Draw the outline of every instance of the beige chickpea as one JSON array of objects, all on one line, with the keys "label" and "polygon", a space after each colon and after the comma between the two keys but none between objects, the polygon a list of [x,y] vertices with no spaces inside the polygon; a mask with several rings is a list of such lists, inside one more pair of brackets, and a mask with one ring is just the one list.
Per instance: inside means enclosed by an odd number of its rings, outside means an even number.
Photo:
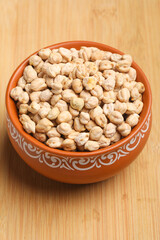
[{"label": "beige chickpea", "polygon": [[60,74],[61,69],[59,65],[60,64],[51,64],[47,62],[45,62],[42,67],[42,71],[50,77],[56,78],[55,77],[59,74]]},{"label": "beige chickpea", "polygon": [[131,126],[128,124],[124,122],[122,124],[117,127],[117,129],[122,136],[125,137],[129,135],[131,131]]},{"label": "beige chickpea", "polygon": [[38,122],[41,118],[38,113],[36,114],[29,113],[31,119],[37,124]]},{"label": "beige chickpea", "polygon": [[85,108],[88,109],[92,109],[98,106],[98,98],[93,96],[92,96],[87,100],[89,101],[85,102]]},{"label": "beige chickpea", "polygon": [[52,51],[49,56],[48,58],[48,62],[52,64],[56,63],[57,64],[61,62],[62,61],[62,57],[60,53],[53,51]]},{"label": "beige chickpea", "polygon": [[69,139],[65,139],[62,144],[62,148],[66,151],[74,151],[76,149],[76,145],[74,141],[75,140]]},{"label": "beige chickpea", "polygon": [[103,113],[107,116],[109,114],[114,111],[114,104],[112,103],[108,103],[110,104],[104,104],[103,107]]},{"label": "beige chickpea", "polygon": [[83,59],[85,60],[83,61],[89,61],[92,53],[92,50],[90,48],[86,47],[82,47],[79,52],[79,57]]},{"label": "beige chickpea", "polygon": [[29,96],[27,92],[23,92],[19,95],[18,99],[20,103],[28,103],[29,101]]},{"label": "beige chickpea", "polygon": [[85,126],[88,131],[90,131],[93,127],[97,126],[95,122],[91,120],[85,125]]},{"label": "beige chickpea", "polygon": [[49,89],[45,89],[47,90],[41,91],[40,98],[41,101],[48,102],[50,99],[52,95],[52,93]]},{"label": "beige chickpea", "polygon": [[36,133],[32,135],[37,139],[37,140],[41,142],[45,142],[46,140],[46,134],[42,133]]},{"label": "beige chickpea", "polygon": [[81,98],[76,97],[72,97],[70,101],[70,106],[74,109],[78,111],[81,111],[84,105],[84,100]]},{"label": "beige chickpea", "polygon": [[117,62],[121,60],[122,59],[122,55],[114,53],[113,53],[110,58],[111,60],[112,61]]},{"label": "beige chickpea", "polygon": [[29,59],[29,64],[35,67],[42,61],[40,57],[37,55],[32,55]]},{"label": "beige chickpea", "polygon": [[136,105],[135,107],[134,103],[129,102],[125,103],[127,104],[127,107],[126,114],[130,115],[131,114],[136,113]]},{"label": "beige chickpea", "polygon": [[51,137],[53,138],[49,138],[46,142],[47,145],[52,148],[61,148],[62,147],[63,139],[64,138],[55,137]]},{"label": "beige chickpea", "polygon": [[28,108],[28,104],[20,104],[19,109],[19,114],[27,114]]},{"label": "beige chickpea", "polygon": [[56,127],[53,127],[46,133],[49,138],[56,137],[60,137],[61,136],[59,132],[57,131]]},{"label": "beige chickpea", "polygon": [[72,116],[69,111],[63,111],[62,113],[61,111],[57,118],[56,122],[59,124],[63,122],[70,122],[68,121],[72,120]]},{"label": "beige chickpea", "polygon": [[127,108],[127,104],[125,102],[121,102],[117,100],[116,101],[114,105],[114,109],[115,111],[119,111],[122,115],[126,112]]},{"label": "beige chickpea", "polygon": [[33,81],[33,80],[37,78],[37,73],[33,68],[32,66],[26,66],[23,72],[23,76],[25,80],[29,83]]},{"label": "beige chickpea", "polygon": [[102,60],[104,56],[104,52],[98,49],[99,50],[97,50],[93,52],[92,51],[91,58],[91,59],[93,62],[97,60]]},{"label": "beige chickpea", "polygon": [[68,111],[68,106],[66,102],[62,100],[58,100],[58,101],[55,105],[56,108],[57,106],[60,112],[64,111]]},{"label": "beige chickpea", "polygon": [[45,80],[46,83],[49,88],[52,88],[53,86],[54,81],[53,78],[49,77],[45,74],[44,76]]},{"label": "beige chickpea", "polygon": [[45,79],[43,78],[38,78],[34,79],[31,83],[31,86],[30,87],[32,91],[39,91],[43,90],[47,88],[47,86],[45,82]]},{"label": "beige chickpea", "polygon": [[83,146],[89,139],[89,133],[83,132],[85,133],[80,133],[76,136],[74,140],[78,146]]},{"label": "beige chickpea", "polygon": [[32,92],[30,95],[30,100],[33,101],[37,102],[38,104],[40,101],[40,97],[41,91],[36,91],[38,92]]},{"label": "beige chickpea", "polygon": [[72,82],[73,80],[66,77],[66,79],[65,77],[62,83],[62,85],[64,90],[67,89],[71,88],[72,84]]},{"label": "beige chickpea", "polygon": [[46,49],[41,49],[38,53],[38,54],[43,60],[47,60],[48,59],[50,54],[51,54],[51,50],[48,48],[44,48]]},{"label": "beige chickpea", "polygon": [[113,91],[104,91],[103,96],[103,97],[102,101],[107,104],[112,103],[114,103],[116,100],[116,93]]},{"label": "beige chickpea", "polygon": [[63,82],[65,79],[69,79],[65,76],[61,75],[57,75],[54,79],[54,82],[57,83],[61,83],[63,86]]},{"label": "beige chickpea", "polygon": [[75,60],[79,58],[78,53],[79,55],[79,51],[77,49],[73,48],[70,49],[71,53],[72,59]]},{"label": "beige chickpea", "polygon": [[51,98],[51,105],[53,106],[62,98],[61,94],[57,94],[59,95],[53,95]]},{"label": "beige chickpea", "polygon": [[139,115],[135,113],[130,115],[129,115],[126,120],[126,124],[127,123],[132,127],[136,126],[138,123],[139,119]]},{"label": "beige chickpea", "polygon": [[91,96],[91,95],[88,91],[84,90],[80,93],[80,98],[81,98],[85,101],[83,102],[88,102],[88,101]]},{"label": "beige chickpea", "polygon": [[57,118],[60,113],[59,109],[57,108],[59,107],[53,107],[48,113],[47,118],[50,120],[55,120]]},{"label": "beige chickpea", "polygon": [[98,116],[102,114],[103,113],[103,109],[99,106],[98,106],[95,108],[90,110],[89,114],[92,120],[94,120],[96,116]]},{"label": "beige chickpea", "polygon": [[72,129],[69,123],[66,123],[64,122],[62,123],[57,126],[57,130],[60,134],[65,135],[69,135],[71,133]]},{"label": "beige chickpea", "polygon": [[89,76],[92,76],[96,74],[98,70],[98,68],[96,64],[92,62],[85,62],[85,64],[87,68],[87,70],[89,74]]},{"label": "beige chickpea", "polygon": [[104,130],[105,137],[110,138],[116,133],[116,125],[112,123],[108,123],[110,124],[107,124]]},{"label": "beige chickpea", "polygon": [[49,120],[46,118],[42,118],[44,119],[40,119],[38,122],[36,126],[36,131],[41,133],[45,133],[49,131],[51,128],[52,126],[53,128],[53,123]]},{"label": "beige chickpea", "polygon": [[117,111],[115,111],[111,112],[108,116],[108,117],[111,123],[112,122],[114,124],[118,125],[122,123],[124,120],[124,119],[121,113]]},{"label": "beige chickpea", "polygon": [[102,60],[100,63],[99,67],[100,71],[108,70],[112,69],[114,65],[111,61],[107,60]]},{"label": "beige chickpea", "polygon": [[136,87],[138,90],[140,94],[141,92],[141,94],[145,91],[145,87],[143,83],[141,82],[136,82],[135,88]]},{"label": "beige chickpea", "polygon": [[114,78],[111,76],[109,77],[103,81],[102,86],[106,91],[110,91],[114,89],[115,85],[115,78]]},{"label": "beige chickpea", "polygon": [[92,151],[98,150],[99,148],[99,143],[97,141],[93,141],[89,140],[89,142],[88,140],[84,146],[85,150]]},{"label": "beige chickpea", "polygon": [[116,65],[116,70],[118,70],[120,72],[125,73],[129,72],[130,67],[131,63],[129,61],[125,60],[121,60],[117,62]]},{"label": "beige chickpea", "polygon": [[25,88],[25,90],[29,95],[31,92],[31,84],[26,84],[24,90]]},{"label": "beige chickpea", "polygon": [[69,76],[69,75],[73,70],[75,66],[75,64],[71,63],[67,63],[62,67],[61,72],[61,74],[64,75]]},{"label": "beige chickpea", "polygon": [[107,123],[107,119],[105,115],[103,114],[101,114],[97,116],[96,115],[95,120],[96,124],[103,128],[105,127]]},{"label": "beige chickpea", "polygon": [[74,109],[70,106],[69,107],[69,111],[74,119],[76,117],[79,115],[79,111]]},{"label": "beige chickpea", "polygon": [[[48,105],[46,103],[48,102],[40,102],[39,105],[40,103],[40,108],[38,112],[38,114],[39,114],[41,118],[43,118],[47,117],[48,114],[50,110],[50,106],[46,106]],[[44,103],[46,104],[41,104]]]},{"label": "beige chickpea", "polygon": [[100,100],[103,98],[103,88],[101,86],[97,85],[94,87],[95,88],[90,91],[92,95],[96,97]]},{"label": "beige chickpea", "polygon": [[86,124],[90,121],[90,117],[89,113],[83,112],[80,113],[80,118],[79,119],[82,124]]},{"label": "beige chickpea", "polygon": [[74,126],[73,124],[75,131],[80,132],[85,131],[85,126],[81,123],[79,118],[77,116],[74,120]]},{"label": "beige chickpea", "polygon": [[44,78],[44,74],[45,75],[41,70],[39,73],[37,73],[38,78]]},{"label": "beige chickpea", "polygon": [[131,55],[128,54],[124,54],[122,57],[123,60],[126,60],[131,63],[129,64],[131,65],[133,60]]},{"label": "beige chickpea", "polygon": [[65,102],[69,103],[73,97],[76,97],[76,95],[72,89],[65,89],[62,93],[62,98]]},{"label": "beige chickpea", "polygon": [[108,51],[104,51],[103,61],[104,60],[110,60],[112,53]]},{"label": "beige chickpea", "polygon": [[31,102],[31,103],[28,107],[28,111],[32,113],[33,114],[35,114],[39,111],[40,107],[40,105],[36,102],[35,101]]},{"label": "beige chickpea", "polygon": [[94,127],[90,130],[89,135],[90,140],[93,140],[98,141],[102,135],[103,133],[103,131],[101,127],[97,126]]},{"label": "beige chickpea", "polygon": [[19,98],[19,96],[22,92],[23,94],[23,89],[21,87],[17,86],[11,90],[10,94],[11,98],[13,98],[16,102]]},{"label": "beige chickpea", "polygon": [[72,56],[71,51],[68,49],[61,47],[59,48],[59,52],[64,59],[69,62],[70,60],[71,62]]},{"label": "beige chickpea", "polygon": [[43,74],[42,69],[44,62],[42,61],[35,67],[34,68],[38,75],[39,78],[40,76],[39,75],[40,73]]},{"label": "beige chickpea", "polygon": [[84,59],[78,58],[76,58],[71,61],[77,65],[82,64],[84,63]]},{"label": "beige chickpea", "polygon": [[136,70],[133,68],[131,66],[128,72],[129,77],[129,81],[135,81],[137,76]]},{"label": "beige chickpea", "polygon": [[51,90],[53,94],[60,95],[58,94],[62,93],[62,84],[60,83],[56,83],[54,82],[52,86],[52,90]]},{"label": "beige chickpea", "polygon": [[24,77],[21,77],[18,81],[17,86],[22,87],[20,88],[24,89],[26,84],[26,79],[25,81]]},{"label": "beige chickpea", "polygon": [[83,86],[84,86],[86,90],[91,90],[95,88],[97,81],[95,77],[85,77],[83,80]]},{"label": "beige chickpea", "polygon": [[116,133],[110,138],[110,142],[113,143],[114,143],[118,142],[121,138],[120,132],[119,134],[116,130]]},{"label": "beige chickpea", "polygon": [[118,92],[117,97],[120,102],[128,102],[130,97],[130,93],[128,89],[127,88],[123,88],[119,91]]},{"label": "beige chickpea", "polygon": [[136,109],[135,113],[140,114],[143,108],[143,102],[137,99],[138,100],[134,101],[134,106],[135,104]]},{"label": "beige chickpea", "polygon": [[24,114],[22,114],[19,119],[23,126],[24,130],[28,133],[35,133],[35,124],[28,115]]},{"label": "beige chickpea", "polygon": [[138,99],[140,95],[140,94],[137,88],[135,87],[131,90],[130,94],[131,98],[131,101],[134,101]]},{"label": "beige chickpea", "polygon": [[86,65],[82,64],[78,65],[75,69],[75,74],[77,78],[82,79],[87,76],[89,76],[89,72],[88,74]]},{"label": "beige chickpea", "polygon": [[124,81],[124,75],[121,73],[117,72],[115,78],[115,86],[117,87],[121,87],[123,85]]},{"label": "beige chickpea", "polygon": [[113,70],[104,70],[103,73],[103,77],[106,78],[111,77],[115,78],[116,74],[117,73]]},{"label": "beige chickpea", "polygon": [[105,137],[103,134],[98,141],[99,147],[102,148],[106,147],[110,145],[110,139]]},{"label": "beige chickpea", "polygon": [[82,92],[83,88],[82,81],[79,79],[74,79],[72,82],[72,88],[74,91],[74,92],[78,94]]},{"label": "beige chickpea", "polygon": [[75,131],[75,130],[70,131],[72,132],[67,136],[67,138],[72,139],[73,139],[74,141],[75,137],[80,133]]},{"label": "beige chickpea", "polygon": [[101,86],[103,82],[104,78],[105,79],[100,71],[99,71],[94,75],[95,79],[96,77],[97,83],[98,84]]}]

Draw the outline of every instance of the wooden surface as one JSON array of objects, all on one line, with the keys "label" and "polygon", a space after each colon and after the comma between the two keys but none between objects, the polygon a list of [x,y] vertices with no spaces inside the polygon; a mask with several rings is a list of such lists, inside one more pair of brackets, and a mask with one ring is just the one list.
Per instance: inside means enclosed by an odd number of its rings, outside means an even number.
[{"label": "wooden surface", "polygon": [[[110,240],[160,240],[160,132],[159,128],[160,116],[160,31],[160,1],[155,0],[49,0],[0,0],[0,98],[0,227],[0,240]],[[131,165],[116,176],[106,181],[96,184],[78,186],[63,184],[49,180],[32,170],[21,160],[12,147],[7,136],[5,124],[5,108],[4,99],[7,83],[14,70],[21,61],[33,52],[38,49],[51,44],[63,41],[77,39],[98,41],[112,46],[132,55],[147,75],[151,85],[153,96],[153,122],[152,131],[148,142],[141,154]]]}]

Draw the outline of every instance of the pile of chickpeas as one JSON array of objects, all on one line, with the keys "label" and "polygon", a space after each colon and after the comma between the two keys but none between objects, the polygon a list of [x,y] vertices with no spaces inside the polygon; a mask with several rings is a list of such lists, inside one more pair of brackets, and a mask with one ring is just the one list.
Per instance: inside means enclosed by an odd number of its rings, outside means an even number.
[{"label": "pile of chickpeas", "polygon": [[139,115],[143,109],[142,95],[145,90],[143,83],[136,81],[136,70],[131,67],[132,63],[132,58],[129,54],[122,55],[101,50],[94,47],[83,47],[79,50],[74,48],[68,49],[62,48],[50,50],[49,48],[41,49],[37,55],[30,56],[28,64],[23,71],[23,76],[19,79],[16,87],[11,90],[10,95],[16,102],[20,121],[25,131],[40,141],[52,148],[58,148],[67,151],[93,151],[110,145],[129,135],[133,127],[136,126],[139,120]]}]

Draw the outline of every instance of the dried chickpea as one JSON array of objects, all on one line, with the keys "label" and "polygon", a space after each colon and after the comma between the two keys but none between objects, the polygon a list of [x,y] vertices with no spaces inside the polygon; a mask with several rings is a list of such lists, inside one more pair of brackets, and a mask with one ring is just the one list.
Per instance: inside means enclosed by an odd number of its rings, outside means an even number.
[{"label": "dried chickpea", "polygon": [[[33,113],[31,118],[37,125],[38,122],[41,118],[38,113],[33,115]],[[30,114],[31,114],[31,113],[30,112]]]},{"label": "dried chickpea", "polygon": [[117,127],[117,129],[122,136],[125,137],[129,135],[131,131],[131,126],[128,124],[124,122],[122,124]]},{"label": "dried chickpea", "polygon": [[30,94],[31,92],[31,87],[30,89],[31,85],[32,84],[26,84],[24,89],[25,89],[26,92]]},{"label": "dried chickpea", "polygon": [[108,103],[110,104],[104,104],[103,107],[103,112],[106,116],[112,112],[114,111],[114,106],[116,106],[112,103]]},{"label": "dried chickpea", "polygon": [[123,88],[118,92],[117,97],[120,102],[128,102],[130,97],[130,93],[128,89],[127,88]]},{"label": "dried chickpea", "polygon": [[46,49],[41,49],[38,54],[39,54],[40,57],[44,60],[48,59],[51,53],[51,50],[48,48],[44,48]]},{"label": "dried chickpea", "polygon": [[91,96],[91,95],[88,91],[84,90],[80,93],[80,98],[81,98],[85,101],[83,102],[88,102],[88,101]]},{"label": "dried chickpea", "polygon": [[85,60],[83,61],[87,61],[90,60],[91,54],[92,54],[92,50],[89,48],[85,47],[81,47],[80,51],[79,52],[79,57],[83,59]]},{"label": "dried chickpea", "polygon": [[141,92],[141,94],[145,91],[145,87],[143,83],[139,82],[138,83],[137,81],[135,86],[138,90],[140,94]]},{"label": "dried chickpea", "polygon": [[135,104],[136,109],[135,113],[140,114],[143,108],[143,102],[137,99],[138,100],[134,101],[134,106]]},{"label": "dried chickpea", "polygon": [[37,139],[37,140],[41,142],[45,142],[46,140],[46,134],[42,133],[36,133],[32,135]]},{"label": "dried chickpea", "polygon": [[57,76],[59,74],[60,74],[61,69],[59,65],[60,64],[51,64],[47,62],[45,62],[42,67],[42,71],[50,77],[54,77],[53,78]]},{"label": "dried chickpea", "polygon": [[129,70],[128,74],[129,76],[129,81],[135,81],[137,76],[136,74],[136,70],[134,68],[130,67]]},{"label": "dried chickpea", "polygon": [[64,78],[62,83],[63,89],[67,89],[71,88],[72,84],[72,82],[73,80],[66,77],[67,78]]},{"label": "dried chickpea", "polygon": [[111,76],[109,77],[103,81],[102,86],[106,91],[110,91],[114,89],[115,85],[115,78],[114,78]]},{"label": "dried chickpea", "polygon": [[130,67],[131,63],[127,60],[121,60],[117,62],[116,65],[116,70],[118,70],[120,72],[125,73],[129,72]]},{"label": "dried chickpea", "polygon": [[47,145],[52,148],[61,148],[62,147],[63,139],[64,138],[55,137],[51,137],[53,138],[49,138],[46,142]]},{"label": "dried chickpea", "polygon": [[48,62],[52,64],[56,63],[57,64],[61,62],[62,61],[62,57],[61,54],[60,54],[57,52],[52,51],[49,56],[48,58]]},{"label": "dried chickpea", "polygon": [[60,113],[59,109],[57,108],[59,107],[54,107],[50,110],[49,111],[47,117],[49,120],[55,120],[58,116]]},{"label": "dried chickpea", "polygon": [[29,64],[35,67],[42,61],[40,57],[37,55],[32,55],[29,59]]},{"label": "dried chickpea", "polygon": [[92,62],[85,62],[85,64],[87,68],[89,75],[90,76],[92,76],[96,74],[98,70],[98,68],[96,64]]},{"label": "dried chickpea", "polygon": [[131,114],[136,113],[136,105],[134,103],[128,102],[126,103],[127,107],[126,114],[130,115]]},{"label": "dried chickpea", "polygon": [[75,74],[77,78],[82,79],[90,74],[88,73],[87,75],[87,69],[86,65],[82,64],[78,65],[75,69]]},{"label": "dried chickpea", "polygon": [[32,113],[33,114],[35,114],[39,111],[40,107],[40,105],[36,102],[35,101],[31,102],[31,103],[28,107],[28,111]]},{"label": "dried chickpea", "polygon": [[70,101],[70,106],[74,109],[78,111],[81,111],[84,105],[84,100],[81,98],[76,97],[72,97]]},{"label": "dried chickpea", "polygon": [[97,84],[99,84],[101,86],[103,82],[103,80],[106,78],[103,77],[101,72],[99,70],[94,76],[97,80]]},{"label": "dried chickpea", "polygon": [[70,106],[69,107],[69,111],[74,119],[76,117],[79,115],[79,111],[74,109]]},{"label": "dried chickpea", "polygon": [[70,123],[66,123],[64,122],[62,123],[57,126],[57,130],[60,134],[65,135],[69,135],[70,134],[72,130],[70,125],[68,124]]},{"label": "dried chickpea", "polygon": [[85,130],[85,126],[82,124],[81,123],[79,118],[77,116],[74,120],[74,129],[78,132],[86,131]]},{"label": "dried chickpea", "polygon": [[96,124],[103,128],[105,127],[107,123],[107,119],[105,115],[103,114],[101,114],[97,116],[96,115],[95,120]]},{"label": "dried chickpea", "polygon": [[137,88],[135,87],[131,90],[130,94],[131,98],[131,101],[134,101],[138,99],[140,95],[140,94]]},{"label": "dried chickpea", "polygon": [[103,98],[103,88],[101,86],[97,85],[90,91],[92,95],[96,97],[100,100]]},{"label": "dried chickpea", "polygon": [[23,89],[21,87],[17,86],[11,90],[10,95],[16,102],[19,98],[19,96],[23,91]]},{"label": "dried chickpea", "polygon": [[70,131],[72,132],[67,136],[67,138],[72,139],[74,140],[79,133],[80,132],[76,132],[75,130]]},{"label": "dried chickpea", "polygon": [[102,148],[106,147],[110,145],[110,139],[105,137],[103,134],[98,141],[100,149],[101,148]]},{"label": "dried chickpea", "polygon": [[131,66],[133,59],[132,61],[132,56],[128,54],[124,54],[122,57],[123,60],[126,60],[131,63],[130,64]]},{"label": "dried chickpea", "polygon": [[99,143],[97,141],[93,141],[89,140],[89,142],[88,140],[84,146],[85,150],[92,151],[98,150],[99,148]]},{"label": "dried chickpea", "polygon": [[45,89],[47,90],[41,91],[40,97],[40,101],[47,102],[49,101],[52,95],[52,93],[49,89]]},{"label": "dried chickpea", "polygon": [[109,138],[113,137],[113,136],[116,132],[116,125],[112,123],[108,123],[110,124],[107,124],[104,130],[105,137]]},{"label": "dried chickpea", "polygon": [[115,78],[116,74],[117,73],[113,70],[104,70],[103,73],[103,77],[106,78],[111,77]]},{"label": "dried chickpea", "polygon": [[87,100],[89,101],[85,102],[85,108],[88,109],[92,109],[96,107],[97,105],[98,107],[98,98],[93,96],[92,96]]},{"label": "dried chickpea", "polygon": [[121,139],[121,135],[116,131],[116,132],[110,139],[111,143],[113,143],[117,142]]},{"label": "dried chickpea", "polygon": [[62,98],[61,94],[57,94],[59,95],[53,95],[51,99],[51,105],[53,106]]},{"label": "dried chickpea", "polygon": [[92,90],[96,85],[97,81],[95,77],[85,77],[83,80],[83,86],[84,86],[86,90]]},{"label": "dried chickpea", "polygon": [[126,124],[127,123],[132,127],[136,126],[138,123],[139,119],[139,115],[135,113],[130,115],[129,115],[126,120]]},{"label": "dried chickpea", "polygon": [[114,65],[111,61],[107,60],[102,60],[100,63],[99,67],[100,71],[109,70],[111,70],[112,69]]},{"label": "dried chickpea", "polygon": [[65,89],[62,93],[62,98],[65,102],[69,103],[72,98],[75,97],[76,97],[76,95],[73,90],[69,89]]},{"label": "dried chickpea", "polygon": [[101,115],[103,113],[103,109],[99,106],[97,106],[97,107],[91,110],[90,110],[89,114],[91,119],[94,120],[95,120],[95,117]]},{"label": "dried chickpea", "polygon": [[36,126],[36,131],[41,133],[45,133],[49,131],[51,128],[52,126],[53,128],[53,123],[46,118],[42,118],[44,119],[39,120]]},{"label": "dried chickpea", "polygon": [[24,92],[20,93],[20,94],[18,98],[19,102],[22,103],[28,103],[29,101],[29,96],[27,92]]},{"label": "dried chickpea", "polygon": [[47,117],[48,114],[51,108],[50,109],[50,105],[46,102],[42,102],[38,103],[40,104],[40,109],[38,110],[38,114],[39,114],[41,118],[43,118]]},{"label": "dried chickpea", "polygon": [[61,136],[57,130],[56,127],[53,127],[46,133],[49,138],[56,137],[60,137]]},{"label": "dried chickpea", "polygon": [[104,52],[98,49],[99,50],[97,50],[93,52],[92,51],[91,58],[91,59],[93,62],[97,60],[102,60],[104,56]]},{"label": "dried chickpea", "polygon": [[123,86],[123,87],[128,89],[130,91],[135,87],[136,83],[135,81],[127,82],[129,81],[124,81]]},{"label": "dried chickpea", "polygon": [[43,78],[37,78],[35,79],[31,82],[31,86],[30,87],[32,91],[37,91],[35,92],[43,90],[47,88],[47,86],[45,82],[45,79]]},{"label": "dried chickpea", "polygon": [[26,114],[28,110],[28,104],[20,104],[19,109],[19,113],[22,114]]},{"label": "dried chickpea", "polygon": [[85,125],[85,126],[88,131],[90,131],[93,127],[97,126],[95,122],[91,120]]},{"label": "dried chickpea", "polygon": [[17,86],[22,87],[20,88],[24,89],[26,85],[26,79],[25,81],[24,77],[21,77],[18,81]]},{"label": "dried chickpea", "polygon": [[89,133],[89,138],[92,140],[98,141],[102,135],[103,133],[103,131],[101,127],[97,126],[96,126],[92,128]]},{"label": "dried chickpea", "polygon": [[32,66],[26,66],[23,72],[23,76],[24,78],[27,82],[28,83],[32,82],[33,80],[37,78],[37,73],[33,68]]},{"label": "dried chickpea", "polygon": [[76,149],[76,145],[74,141],[75,140],[69,139],[65,139],[62,144],[62,148],[66,151],[74,151]]},{"label": "dried chickpea", "polygon": [[52,87],[52,93],[58,95],[61,93],[62,93],[62,87],[63,87],[61,83],[55,82],[57,83],[53,82]]},{"label": "dried chickpea", "polygon": [[123,85],[124,81],[124,75],[121,73],[117,72],[115,78],[115,86],[117,87],[121,87]]},{"label": "dried chickpea", "polygon": [[89,133],[83,132],[85,133],[80,133],[76,136],[74,140],[78,146],[83,146],[89,139]]},{"label": "dried chickpea", "polygon": [[42,72],[42,67],[44,63],[42,60],[35,68],[34,66],[34,68],[38,75],[36,75],[40,78],[43,76],[39,76],[40,72],[41,74],[45,74]]},{"label": "dried chickpea", "polygon": [[117,111],[118,111],[122,114],[124,114],[126,112],[127,108],[127,104],[125,102],[121,102],[117,100],[116,101],[114,104],[114,110]]},{"label": "dried chickpea", "polygon": [[77,49],[73,48],[70,49],[72,58],[74,60],[78,59],[78,55],[79,51]]},{"label": "dried chickpea", "polygon": [[75,64],[71,63],[67,63],[62,67],[61,72],[61,74],[64,75],[69,76],[69,75],[73,70],[75,66]]},{"label": "dried chickpea", "polygon": [[35,122],[32,121],[28,115],[24,114],[22,114],[19,119],[23,126],[24,130],[28,133],[35,133]]},{"label": "dried chickpea", "polygon": [[68,121],[72,120],[72,116],[69,111],[64,111],[60,113],[57,118],[57,123],[59,124],[63,122],[70,122]]},{"label": "dried chickpea", "polygon": [[30,95],[30,100],[38,103],[40,102],[40,97],[41,91],[36,91],[38,92],[32,92]]},{"label": "dried chickpea", "polygon": [[68,106],[66,102],[62,100],[58,100],[58,101],[55,105],[56,108],[57,106],[60,112],[64,111],[68,111]]},{"label": "dried chickpea", "polygon": [[90,120],[90,115],[89,114],[85,112],[81,112],[80,115],[79,119],[82,124],[87,124]]},{"label": "dried chickpea", "polygon": [[59,52],[65,60],[70,61],[71,61],[72,57],[71,52],[70,50],[62,47],[60,47],[59,50]]},{"label": "dried chickpea", "polygon": [[117,62],[121,60],[122,58],[123,57],[119,54],[113,53],[110,58],[111,58],[111,61]]},{"label": "dried chickpea", "polygon": [[124,120],[124,119],[121,113],[117,111],[115,111],[111,112],[108,116],[108,117],[111,123],[112,122],[114,124],[118,125],[122,123]]},{"label": "dried chickpea", "polygon": [[82,92],[83,88],[82,81],[79,79],[74,79],[72,82],[72,88],[74,91],[74,92],[78,94]]},{"label": "dried chickpea", "polygon": [[113,91],[104,91],[103,96],[103,97],[102,101],[107,104],[112,103],[114,103],[116,100],[116,93]]}]

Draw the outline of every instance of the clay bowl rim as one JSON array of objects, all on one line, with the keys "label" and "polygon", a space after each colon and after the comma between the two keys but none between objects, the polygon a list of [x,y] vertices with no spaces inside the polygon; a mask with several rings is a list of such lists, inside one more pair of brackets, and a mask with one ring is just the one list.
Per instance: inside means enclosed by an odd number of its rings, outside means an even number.
[{"label": "clay bowl rim", "polygon": [[[9,93],[10,91],[13,87],[13,83],[17,82],[19,78],[18,79],[18,74],[27,64],[29,57],[37,53],[40,50],[38,50],[25,59],[16,69],[12,75],[9,81],[6,92],[6,106],[9,117],[11,121],[15,127],[19,132],[26,140],[44,151],[49,153],[63,156],[74,157],[91,157],[95,155],[101,155],[108,152],[108,153],[115,150],[120,147],[121,147],[132,139],[140,130],[146,121],[148,117],[151,110],[152,100],[151,90],[150,85],[147,78],[141,68],[133,61],[132,66],[137,69],[141,72],[141,75],[145,83],[145,90],[149,98],[148,101],[148,106],[144,114],[144,117],[141,117],[139,123],[134,127],[129,135],[116,143],[107,147],[99,149],[95,151],[91,152],[73,152],[56,149],[53,149],[42,143],[24,131],[21,124],[18,119],[18,115],[16,109],[14,101],[10,98]],[[46,48],[56,48],[63,47],[70,48],[74,47],[71,45],[77,45],[77,48],[81,46],[91,46],[106,50],[106,51],[110,51],[114,53],[124,54],[124,53],[117,49],[101,43],[90,41],[77,40],[75,41],[69,41],[53,44],[49,46],[45,47]]]}]

